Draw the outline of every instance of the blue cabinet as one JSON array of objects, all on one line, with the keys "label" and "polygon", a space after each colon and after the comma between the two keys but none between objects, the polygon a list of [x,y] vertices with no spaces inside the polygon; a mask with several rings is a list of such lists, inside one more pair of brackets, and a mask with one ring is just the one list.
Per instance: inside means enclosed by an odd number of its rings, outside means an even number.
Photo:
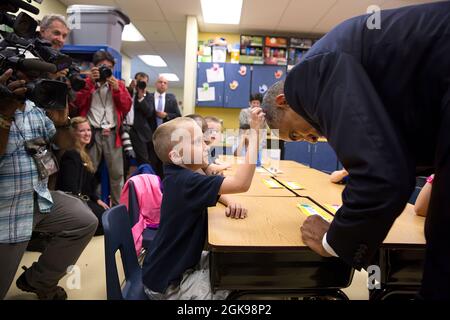
[{"label": "blue cabinet", "polygon": [[233,108],[244,108],[248,107],[250,92],[251,77],[251,73],[250,66],[246,66],[244,65],[227,63],[225,66],[224,103],[224,107]]},{"label": "blue cabinet", "polygon": [[286,76],[286,66],[271,66],[263,65],[261,66],[252,66],[251,94],[259,93],[263,94],[275,83],[281,80],[284,80]]},{"label": "blue cabinet", "polygon": [[[219,65],[219,68],[224,68],[225,64],[224,63],[198,63],[197,72],[197,90],[196,95],[197,93],[196,105],[202,107],[206,106],[211,107],[224,107],[224,81],[218,82],[214,82],[208,83],[207,78],[207,70],[213,68],[213,65],[215,64]],[[214,100],[204,101],[199,101],[198,92],[198,88],[202,88],[206,82],[210,88],[214,88],[215,93]]]},{"label": "blue cabinet", "polygon": [[338,165],[337,164],[338,161],[335,153],[328,143],[324,142],[318,142],[312,146],[311,167],[315,169],[330,173],[336,170]]},{"label": "blue cabinet", "polygon": [[329,173],[338,169],[338,162],[337,157],[334,151],[327,142],[319,142],[315,144],[311,144],[307,142],[301,141],[303,142],[287,142],[285,145],[285,160],[291,160],[296,161],[303,164],[315,169]]},{"label": "blue cabinet", "polygon": [[284,159],[287,160],[292,160],[303,164],[309,166],[311,165],[311,144],[307,142],[301,141],[303,142],[286,142],[285,144],[285,148]]}]

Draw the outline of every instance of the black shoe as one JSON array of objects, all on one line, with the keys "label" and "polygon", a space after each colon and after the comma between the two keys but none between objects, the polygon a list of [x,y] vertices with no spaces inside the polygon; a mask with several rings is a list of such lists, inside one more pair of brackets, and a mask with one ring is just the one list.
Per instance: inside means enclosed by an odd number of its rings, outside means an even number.
[{"label": "black shoe", "polygon": [[63,288],[59,286],[56,286],[47,290],[37,289],[31,286],[26,279],[25,274],[28,269],[24,266],[21,267],[25,270],[17,280],[16,282],[16,286],[23,291],[27,292],[31,292],[37,294],[39,300],[67,300],[67,294]]}]

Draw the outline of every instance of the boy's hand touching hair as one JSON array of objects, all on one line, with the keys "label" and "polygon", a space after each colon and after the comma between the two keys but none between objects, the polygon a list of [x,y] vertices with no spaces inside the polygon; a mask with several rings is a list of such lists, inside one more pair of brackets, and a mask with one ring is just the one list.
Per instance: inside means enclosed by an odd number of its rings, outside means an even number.
[{"label": "boy's hand touching hair", "polygon": [[249,211],[245,208],[239,203],[233,202],[229,202],[225,211],[226,216],[231,218],[238,219],[243,219],[247,217],[247,212]]}]

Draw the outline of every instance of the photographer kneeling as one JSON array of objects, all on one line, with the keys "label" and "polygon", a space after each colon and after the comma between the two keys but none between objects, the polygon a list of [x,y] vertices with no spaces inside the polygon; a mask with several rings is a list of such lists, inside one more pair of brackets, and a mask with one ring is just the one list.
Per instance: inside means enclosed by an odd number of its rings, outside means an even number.
[{"label": "photographer kneeling", "polygon": [[49,157],[45,157],[49,149],[39,150],[43,157],[38,157],[30,151],[38,138],[47,142],[55,135],[55,124],[58,125],[60,110],[47,111],[47,116],[41,108],[36,107],[34,102],[25,98],[27,77],[18,71],[16,72],[17,78],[23,80],[9,81],[13,72],[10,68],[0,76],[0,187],[1,191],[0,196],[0,269],[2,273],[0,280],[0,299],[4,298],[13,280],[33,230],[55,234],[46,249],[34,264],[23,272],[16,282],[17,287],[24,291],[36,293],[39,299],[67,299],[67,294],[58,284],[59,280],[65,276],[68,267],[74,265],[95,232],[97,225],[97,219],[86,205],[78,199],[59,191],[48,191],[48,177],[55,165]]}]

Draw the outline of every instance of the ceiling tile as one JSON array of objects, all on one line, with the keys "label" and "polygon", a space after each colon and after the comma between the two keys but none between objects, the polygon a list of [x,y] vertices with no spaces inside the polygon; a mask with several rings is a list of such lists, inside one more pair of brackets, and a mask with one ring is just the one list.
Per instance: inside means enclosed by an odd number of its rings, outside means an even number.
[{"label": "ceiling tile", "polygon": [[274,30],[278,24],[283,13],[291,0],[264,1],[258,0],[245,0],[243,5],[240,23],[242,25],[249,25],[260,28],[264,28],[267,30]]},{"label": "ceiling tile", "polygon": [[291,1],[280,20],[276,28],[276,31],[289,31],[299,33],[308,33],[312,31],[314,27],[329,10],[336,4],[337,0],[323,0],[319,1],[315,0],[305,0],[301,1]]},{"label": "ceiling tile", "polygon": [[163,12],[166,20],[173,22],[182,22],[186,21],[186,16],[190,15],[195,16],[201,16],[201,7],[200,0],[156,0],[156,1]]},{"label": "ceiling tile", "polygon": [[138,29],[148,42],[170,42],[177,41],[171,30],[166,22],[160,21],[152,21],[134,20],[133,23]]},{"label": "ceiling tile", "polygon": [[164,16],[158,4],[155,0],[115,0],[119,7],[130,17],[132,17],[132,20],[134,20],[165,21]]}]

